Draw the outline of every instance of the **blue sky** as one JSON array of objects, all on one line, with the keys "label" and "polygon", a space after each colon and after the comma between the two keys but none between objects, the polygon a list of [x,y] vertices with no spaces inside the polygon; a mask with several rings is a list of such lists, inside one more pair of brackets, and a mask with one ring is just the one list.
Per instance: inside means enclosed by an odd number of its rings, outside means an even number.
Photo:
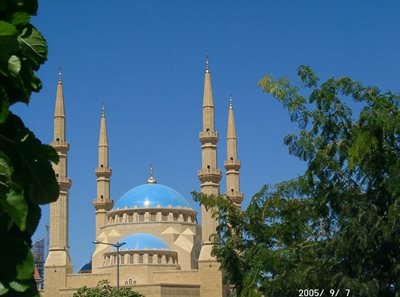
[{"label": "blue sky", "polygon": [[[337,1],[310,0],[306,1],[174,1],[75,1],[46,0],[40,2],[39,15],[32,20],[48,40],[49,48],[49,59],[39,72],[44,90],[33,96],[29,107],[19,105],[12,108],[45,143],[51,142],[53,133],[53,116],[58,66],[62,64],[65,102],[67,115],[67,138],[70,143],[68,176],[74,181],[70,193],[70,249],[75,271],[88,261],[93,250],[94,230],[94,212],[92,201],[96,195],[96,182],[94,170],[97,165],[97,150],[101,105],[105,101],[110,149],[110,161],[113,171],[111,189],[113,199],[117,199],[134,186],[144,183],[148,177],[149,164],[153,163],[157,181],[172,187],[190,200],[190,192],[200,188],[196,174],[200,166],[200,145],[197,135],[201,128],[201,111],[205,56],[209,54],[216,112],[216,127],[220,134],[219,149],[219,164],[222,170],[225,153],[226,125],[229,93],[233,94],[238,139],[239,158],[242,162],[241,177],[241,189],[245,194],[245,204],[265,183],[274,183],[295,177],[303,171],[306,165],[289,155],[282,141],[286,134],[296,131],[296,126],[290,122],[287,112],[272,98],[257,87],[257,82],[266,74],[285,76],[296,81],[296,68],[302,64],[310,65],[323,80],[333,76],[349,76],[363,83],[376,85],[384,90],[398,91],[400,79],[400,26],[398,18],[400,7],[399,1],[371,1],[367,0]],[[45,237],[44,225],[48,223],[48,207],[43,207],[42,220],[34,239]],[[224,180],[221,189],[225,190]]]}]

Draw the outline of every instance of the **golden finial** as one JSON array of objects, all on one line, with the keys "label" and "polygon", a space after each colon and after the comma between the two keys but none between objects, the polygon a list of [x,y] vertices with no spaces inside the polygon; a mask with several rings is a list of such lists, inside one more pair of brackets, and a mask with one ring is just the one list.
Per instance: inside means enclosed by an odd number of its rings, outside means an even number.
[{"label": "golden finial", "polygon": [[232,109],[233,108],[232,101],[232,94],[230,94],[229,99],[229,109]]},{"label": "golden finial", "polygon": [[147,181],[148,184],[156,184],[157,182],[155,178],[153,176],[153,166],[154,165],[150,164],[150,176],[148,180]]},{"label": "golden finial", "polygon": [[105,105],[103,101],[102,103],[102,115],[104,118],[105,114]]},{"label": "golden finial", "polygon": [[62,80],[62,69],[60,64],[59,66],[58,77],[58,81],[61,82]]},{"label": "golden finial", "polygon": [[206,73],[209,73],[209,62],[208,55],[206,55]]}]

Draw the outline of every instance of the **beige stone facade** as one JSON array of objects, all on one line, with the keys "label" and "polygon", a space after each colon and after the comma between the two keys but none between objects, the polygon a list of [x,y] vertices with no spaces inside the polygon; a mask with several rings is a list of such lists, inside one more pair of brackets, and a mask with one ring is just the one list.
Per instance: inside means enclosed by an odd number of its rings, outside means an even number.
[{"label": "beige stone facade", "polygon": [[[157,183],[151,171],[147,183],[133,188],[116,201],[112,200],[110,195],[110,178],[112,173],[108,157],[109,150],[107,137],[106,118],[103,108],[100,123],[100,133],[98,149],[98,166],[95,172],[97,183],[97,195],[93,201],[96,220],[96,247],[92,255],[92,260],[86,270],[82,270],[78,273],[73,273],[68,248],[68,192],[72,182],[67,176],[67,155],[69,147],[65,133],[66,119],[61,76],[60,72],[57,87],[56,104],[54,118],[54,145],[60,157],[60,163],[54,168],[60,184],[60,193],[58,201],[50,205],[50,244],[48,257],[45,264],[45,280],[43,297],[70,296],[81,286],[95,287],[99,281],[105,279],[109,280],[112,286],[117,286],[117,271],[119,271],[119,285],[133,288],[148,297],[194,296],[199,297],[219,297],[227,295],[227,287],[223,283],[219,264],[211,254],[212,246],[209,239],[216,229],[217,223],[206,209],[202,207],[202,223],[198,225],[197,214],[180,194],[169,187]],[[199,135],[202,166],[197,174],[200,182],[201,192],[208,194],[220,194],[221,171],[217,166],[217,149],[218,135],[214,123],[214,107],[211,83],[211,77],[207,59],[204,85],[203,108],[203,128]],[[230,104],[228,120],[227,147],[227,158],[224,164],[227,171],[227,195],[240,207],[243,197],[239,187],[239,173],[240,163],[237,158],[236,130],[234,124],[232,104]]]}]

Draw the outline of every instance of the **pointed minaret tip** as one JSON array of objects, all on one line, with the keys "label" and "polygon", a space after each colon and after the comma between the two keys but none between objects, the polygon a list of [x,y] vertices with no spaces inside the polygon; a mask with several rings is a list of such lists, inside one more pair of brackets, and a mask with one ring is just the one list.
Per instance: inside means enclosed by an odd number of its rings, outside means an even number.
[{"label": "pointed minaret tip", "polygon": [[154,165],[150,164],[150,176],[148,180],[147,181],[148,184],[156,184],[157,182],[155,178],[153,176],[153,166]]},{"label": "pointed minaret tip", "polygon": [[234,118],[233,103],[232,104],[233,99],[232,98],[232,94],[230,94],[229,99],[228,119],[227,136],[228,139],[236,139],[236,131]]},{"label": "pointed minaret tip", "polygon": [[206,64],[206,68],[205,72],[207,73],[211,72],[209,70],[209,60],[208,55],[206,55],[206,59],[205,64]]},{"label": "pointed minaret tip", "polygon": [[99,143],[99,147],[102,146],[108,146],[108,141],[106,124],[105,111],[105,107],[103,102],[102,107],[102,109],[100,123],[100,130]]}]

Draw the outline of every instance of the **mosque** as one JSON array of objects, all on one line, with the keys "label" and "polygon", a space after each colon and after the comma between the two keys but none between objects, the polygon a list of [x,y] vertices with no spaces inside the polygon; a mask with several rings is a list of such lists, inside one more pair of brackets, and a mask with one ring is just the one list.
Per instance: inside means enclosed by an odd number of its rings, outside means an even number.
[{"label": "mosque", "polygon": [[[82,286],[95,287],[100,280],[108,279],[112,286],[123,286],[130,287],[148,297],[198,296],[203,297],[220,297],[228,295],[228,287],[223,285],[223,272],[219,270],[220,265],[211,254],[210,235],[216,232],[217,222],[206,209],[202,207],[202,222],[198,224],[197,213],[182,195],[170,187],[157,183],[152,173],[145,184],[136,186],[129,190],[115,202],[110,197],[110,178],[112,173],[108,156],[109,150],[106,125],[106,116],[103,109],[100,121],[100,134],[98,148],[98,166],[95,171],[97,179],[97,195],[93,202],[96,223],[95,239],[96,247],[92,255],[92,260],[77,273],[73,273],[72,264],[69,254],[68,233],[68,204],[71,181],[67,174],[67,166],[69,145],[66,138],[66,115],[64,109],[63,87],[61,73],[59,73],[54,116],[54,139],[52,145],[58,153],[60,160],[54,167],[60,188],[58,200],[50,205],[50,223],[49,250],[45,264],[44,289],[41,294],[46,297],[70,297]],[[217,166],[217,144],[219,136],[215,128],[214,107],[209,66],[206,60],[202,113],[203,117],[202,129],[199,135],[201,147],[201,167],[197,174],[203,194],[220,194],[221,171]],[[226,195],[240,208],[243,198],[239,184],[239,170],[241,165],[237,155],[237,141],[232,100],[228,112],[227,145],[227,157],[224,163],[226,180]]]}]

